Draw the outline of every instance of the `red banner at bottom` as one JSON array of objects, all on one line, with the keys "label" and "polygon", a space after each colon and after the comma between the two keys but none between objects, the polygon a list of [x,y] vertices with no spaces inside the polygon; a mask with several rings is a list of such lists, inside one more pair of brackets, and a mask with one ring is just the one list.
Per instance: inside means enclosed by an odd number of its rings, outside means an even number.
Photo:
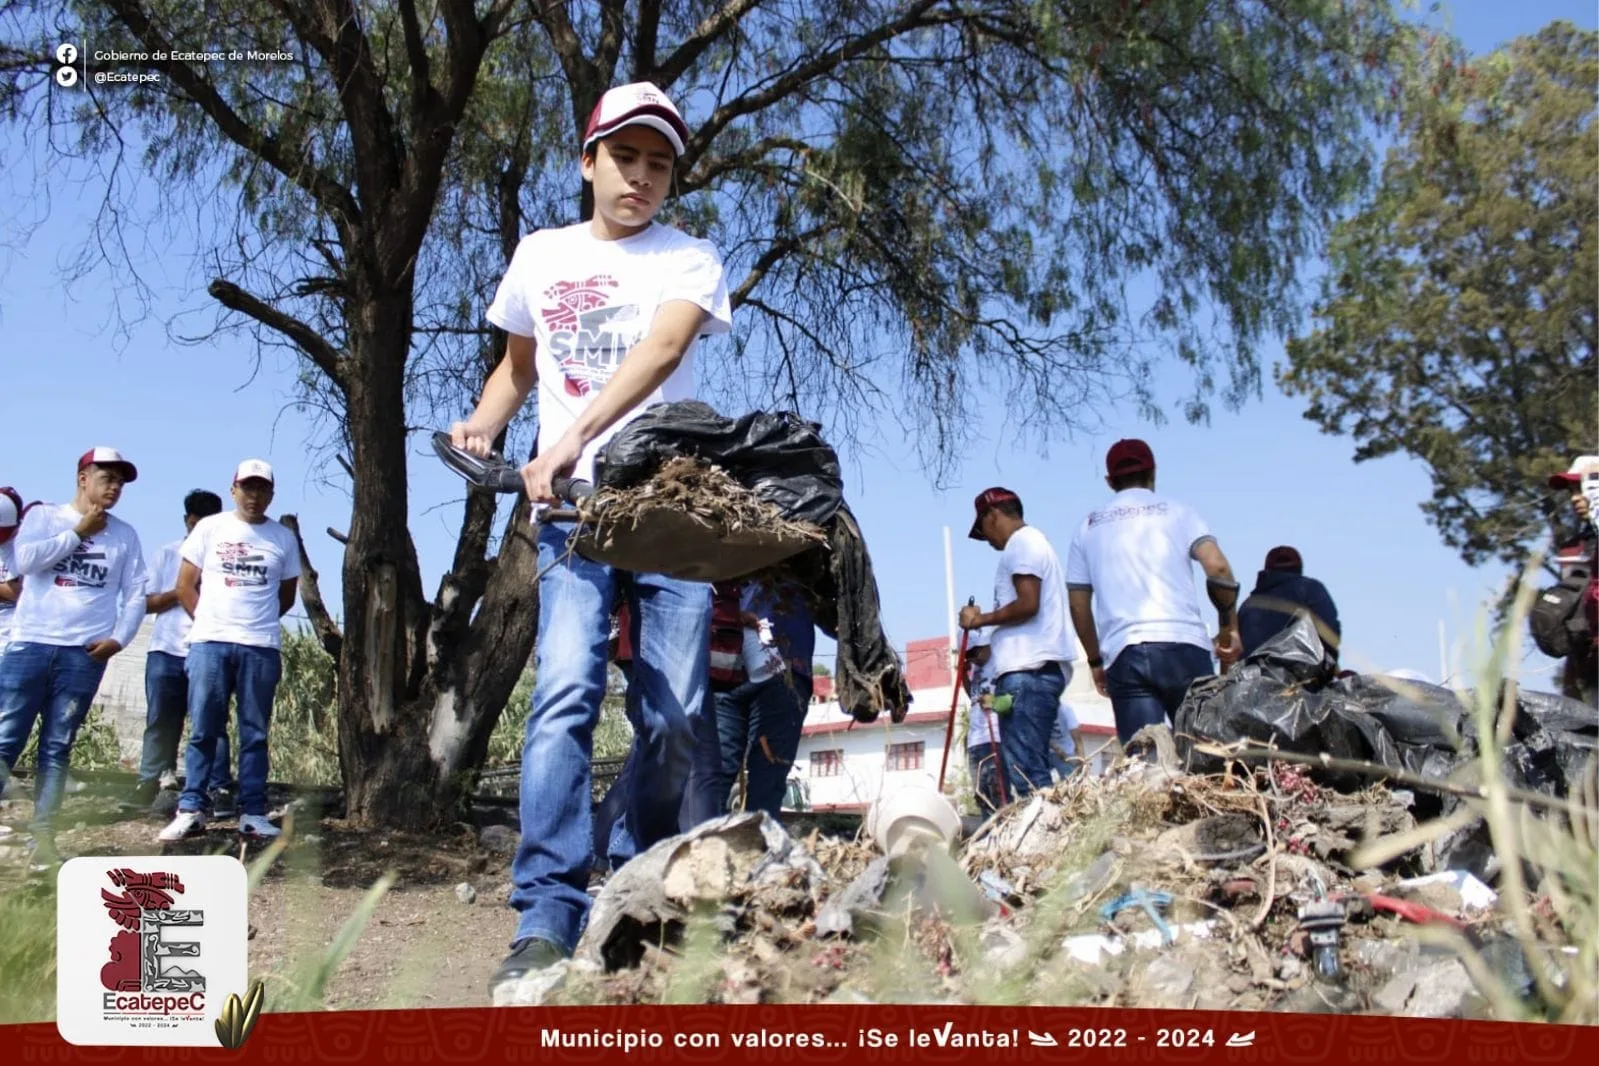
[{"label": "red banner at bottom", "polygon": [[10,1063],[194,1062],[265,1063],[449,1063],[558,1061],[564,1063],[716,1063],[730,1061],[801,1063],[964,1061],[1049,1062],[1262,1062],[1337,1063],[1545,1063],[1596,1060],[1599,1028],[1365,1016],[1025,1007],[949,1007],[862,1004],[810,1006],[669,1006],[405,1010],[265,1014],[237,1050],[145,1047],[76,1047],[62,1042],[53,1023],[0,1027],[0,1042]]}]

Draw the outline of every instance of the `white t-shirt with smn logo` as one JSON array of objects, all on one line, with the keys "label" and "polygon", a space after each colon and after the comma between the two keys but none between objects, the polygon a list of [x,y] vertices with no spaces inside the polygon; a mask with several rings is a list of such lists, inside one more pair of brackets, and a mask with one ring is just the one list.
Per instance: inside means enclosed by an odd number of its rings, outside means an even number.
[{"label": "white t-shirt with smn logo", "polygon": [[1066,581],[1069,588],[1091,588],[1093,614],[1103,660],[1107,669],[1126,646],[1141,643],[1186,643],[1210,650],[1212,645],[1201,614],[1193,571],[1193,549],[1204,540],[1214,539],[1209,528],[1196,512],[1179,502],[1162,498],[1147,488],[1130,488],[1117,493],[1106,505],[1090,513],[1081,524],[1068,553]]},{"label": "white t-shirt with smn logo", "polygon": [[34,506],[23,520],[12,543],[17,575],[23,577],[23,587],[12,620],[11,641],[83,647],[108,637],[127,648],[143,620],[146,572],[140,540],[131,525],[110,514],[103,530],[81,541],[74,529],[84,516],[70,504]]},{"label": "white t-shirt with smn logo", "polygon": [[210,516],[198,522],[181,547],[181,557],[201,570],[199,599],[188,643],[221,642],[276,648],[280,646],[279,591],[282,582],[300,576],[299,550],[293,533],[273,519],[252,525],[231,512]]},{"label": "white t-shirt with smn logo", "polygon": [[[535,339],[540,451],[554,446],[610,379],[630,349],[646,336],[661,305],[671,301],[689,301],[708,313],[701,334],[724,333],[731,329],[731,311],[722,261],[712,245],[659,222],[624,240],[595,239],[587,222],[566,227],[536,231],[521,240],[486,316],[491,323],[510,333]],[[695,398],[692,344],[676,368],[655,391],[583,450],[572,476],[592,482],[594,457],[614,434],[651,404]]]}]

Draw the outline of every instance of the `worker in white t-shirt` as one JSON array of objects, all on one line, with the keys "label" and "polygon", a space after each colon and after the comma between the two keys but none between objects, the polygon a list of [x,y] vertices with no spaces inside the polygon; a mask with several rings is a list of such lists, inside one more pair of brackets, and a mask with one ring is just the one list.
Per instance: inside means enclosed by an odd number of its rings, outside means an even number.
[{"label": "worker in white t-shirt", "polygon": [[[536,457],[521,470],[530,501],[553,503],[555,477],[593,481],[594,457],[613,435],[653,403],[694,398],[694,350],[701,335],[730,332],[732,311],[723,264],[715,246],[656,220],[690,136],[687,124],[663,90],[642,81],[609,89],[600,98],[585,129],[578,162],[592,193],[593,216],[585,222],[537,231],[521,239],[485,317],[508,334],[505,356],[490,376],[473,415],[451,427],[452,443],[480,456],[489,454],[498,435],[536,389],[539,426]],[[535,686],[524,741],[520,804],[522,842],[512,862],[510,903],[519,915],[511,952],[490,979],[491,999],[507,1003],[523,978],[572,956],[593,902],[587,891],[592,859],[590,746],[606,687],[606,637],[619,573],[568,551],[571,522],[553,521],[537,527],[540,617]],[[676,833],[692,762],[697,715],[705,713],[712,592],[708,584],[637,572],[625,585],[638,642],[634,649],[635,760],[616,844],[643,850]]]},{"label": "worker in white t-shirt", "polygon": [[[132,801],[134,808],[149,808],[160,789],[175,788],[178,747],[188,715],[188,687],[186,664],[192,619],[180,603],[177,588],[183,539],[162,546],[149,570],[150,587],[146,600],[147,612],[156,616],[148,641],[145,664],[146,724],[143,735],[140,769]],[[231,776],[231,754],[225,730],[219,739],[208,788],[214,818],[231,818],[238,814]],[[204,519],[222,512],[222,499],[213,492],[197,489],[187,494],[184,501],[185,537]]]},{"label": "worker in white t-shirt", "polygon": [[1003,783],[998,714],[993,706],[993,678],[990,668],[990,632],[985,629],[972,630],[968,640],[965,685],[968,697],[968,716],[966,744],[969,771],[979,809],[985,816],[997,810],[1008,798],[1008,790]]},{"label": "worker in white t-shirt", "polygon": [[57,861],[50,822],[60,804],[76,736],[88,714],[109,660],[132,641],[143,618],[146,577],[140,540],[132,527],[109,513],[119,502],[124,485],[137,479],[137,468],[114,448],[95,447],[79,458],[73,503],[29,507],[13,541],[16,571],[24,581],[14,614],[12,638],[0,660],[0,787],[25,747],[35,720],[40,721],[35,809],[35,866],[47,866]]},{"label": "worker in white t-shirt", "polygon": [[237,466],[231,490],[236,509],[200,520],[182,544],[177,590],[182,608],[192,616],[186,669],[189,691],[190,734],[185,757],[185,781],[175,818],[158,836],[166,843],[203,831],[212,800],[207,791],[220,738],[226,731],[230,699],[237,707],[239,833],[246,837],[273,838],[280,832],[267,818],[268,730],[271,710],[281,672],[281,617],[294,603],[300,569],[298,540],[291,531],[266,515],[276,491],[273,470],[264,460],[250,459]]},{"label": "worker in white t-shirt", "polygon": [[997,697],[1011,696],[1010,711],[1001,717],[1000,738],[1010,800],[1017,800],[1050,783],[1049,742],[1054,729],[1059,701],[1071,677],[1074,651],[1068,632],[1066,590],[1062,567],[1045,534],[1024,522],[1022,500],[1007,488],[993,487],[979,494],[974,502],[976,516],[969,537],[988,542],[1000,555],[995,581],[994,609],[986,613],[973,605],[961,609],[959,621],[964,629],[989,628],[991,665]]},{"label": "worker in white t-shirt", "polygon": [[10,486],[0,487],[0,656],[9,641],[15,605],[21,590],[21,580],[16,570],[13,541],[24,510],[21,496]]},{"label": "worker in white t-shirt", "polygon": [[[1138,439],[1116,441],[1107,454],[1107,481],[1115,496],[1084,519],[1068,552],[1067,573],[1071,616],[1099,692],[1111,699],[1119,740],[1125,745],[1141,727],[1165,722],[1177,709],[1193,679],[1213,674],[1212,650],[1228,665],[1242,654],[1235,615],[1239,584],[1208,526],[1189,506],[1155,494],[1155,461],[1148,444]],[[1214,643],[1208,634],[1199,605],[1191,568],[1197,560],[1206,575],[1206,589],[1217,612],[1219,631]]]},{"label": "worker in white t-shirt", "polygon": [[1057,779],[1064,780],[1085,763],[1086,755],[1080,729],[1080,723],[1070,702],[1063,696],[1059,704],[1055,728],[1050,740],[1050,766]]}]

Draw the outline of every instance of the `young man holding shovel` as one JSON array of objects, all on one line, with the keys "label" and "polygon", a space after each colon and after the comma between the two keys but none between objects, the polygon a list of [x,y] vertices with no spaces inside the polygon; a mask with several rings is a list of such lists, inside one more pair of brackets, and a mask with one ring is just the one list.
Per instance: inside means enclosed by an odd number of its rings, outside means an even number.
[{"label": "young man holding shovel", "polygon": [[[730,305],[720,256],[710,244],[655,221],[690,132],[673,103],[654,85],[636,82],[607,91],[590,117],[581,150],[582,177],[592,185],[594,210],[591,221],[533,233],[521,240],[486,317],[509,335],[505,357],[489,378],[475,413],[450,431],[455,446],[483,455],[536,386],[539,421],[537,457],[522,470],[528,496],[536,503],[553,502],[553,479],[565,475],[592,482],[594,457],[615,432],[650,403],[693,398],[692,350],[699,335],[730,330]],[[538,525],[539,611],[537,678],[525,734],[520,798],[521,841],[513,863],[511,905],[520,915],[511,950],[490,983],[495,1002],[509,1002],[522,977],[572,955],[588,917],[592,839],[590,763],[593,733],[605,691],[606,649],[616,575],[611,568],[568,553],[569,522]],[[629,837],[641,850],[674,833],[692,760],[694,719],[705,703],[710,586],[637,573],[629,597],[636,633],[633,682],[638,690],[638,761],[623,819]]]}]

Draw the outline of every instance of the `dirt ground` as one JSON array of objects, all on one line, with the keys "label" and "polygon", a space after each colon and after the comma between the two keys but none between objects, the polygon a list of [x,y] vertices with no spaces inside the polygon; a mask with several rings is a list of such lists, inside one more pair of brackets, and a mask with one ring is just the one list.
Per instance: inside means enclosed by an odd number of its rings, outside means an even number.
[{"label": "dirt ground", "polygon": [[[488,1006],[488,980],[505,953],[514,928],[514,914],[507,908],[510,855],[489,852],[479,845],[477,831],[463,823],[454,836],[425,836],[357,830],[337,818],[296,830],[293,843],[273,865],[250,901],[250,972],[267,977],[268,1010],[286,980],[308,959],[319,959],[374,883],[387,871],[397,878],[327,988],[327,1005],[333,1009]],[[113,799],[70,797],[64,807],[57,841],[63,860],[81,855],[133,855],[239,853],[250,866],[265,848],[240,840],[231,821],[210,827],[205,835],[177,845],[162,845],[155,838],[163,820],[123,813]],[[0,823],[15,829],[0,840],[0,892],[30,877],[19,841],[31,804],[15,799],[0,810]],[[475,903],[462,903],[455,888],[464,882],[476,891]]]}]

